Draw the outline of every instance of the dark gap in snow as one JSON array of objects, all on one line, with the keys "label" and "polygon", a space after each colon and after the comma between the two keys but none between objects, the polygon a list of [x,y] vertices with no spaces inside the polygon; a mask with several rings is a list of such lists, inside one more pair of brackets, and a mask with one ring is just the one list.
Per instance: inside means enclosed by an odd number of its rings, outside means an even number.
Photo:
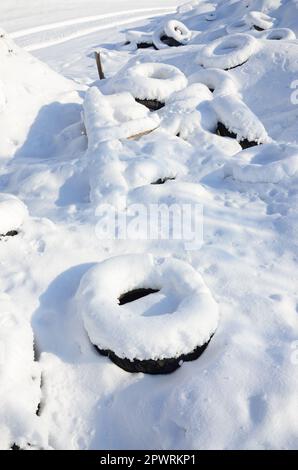
[{"label": "dark gap in snow", "polygon": [[157,100],[142,99],[136,98],[135,99],[136,102],[145,106],[151,111],[155,111],[160,109],[164,107],[165,105],[166,104],[161,102]]},{"label": "dark gap in snow", "polygon": [[14,443],[11,447],[10,449],[14,451],[18,451],[22,450],[18,445]]},{"label": "dark gap in snow", "polygon": [[159,289],[143,288],[138,288],[140,289],[135,289],[126,293],[122,294],[119,298],[119,305],[123,305],[127,303],[129,303],[151,294],[159,292]]},{"label": "dark gap in snow", "polygon": [[264,31],[264,29],[258,26],[254,25],[253,24],[253,29],[257,30],[258,31]]},{"label": "dark gap in snow", "polygon": [[209,340],[203,345],[198,347],[190,353],[181,355],[174,358],[165,358],[154,360],[153,359],[143,360],[136,359],[132,360],[125,358],[121,358],[114,353],[113,351],[100,349],[98,346],[94,346],[100,354],[108,358],[119,367],[128,372],[133,373],[144,373],[153,375],[162,374],[168,374],[173,372],[180,367],[183,363],[198,359],[206,349],[212,339],[212,335]]},{"label": "dark gap in snow", "polygon": [[225,69],[223,70],[227,71],[232,70],[238,67],[240,67],[246,63],[247,63],[247,59],[246,61],[242,63],[232,67]]},{"label": "dark gap in snow", "polygon": [[[229,137],[235,139],[237,138],[236,134],[235,134],[227,129],[223,123],[219,122],[218,123],[215,133],[216,132],[217,135],[224,137]],[[251,147],[259,145],[257,142],[251,141],[253,142],[246,140],[248,139],[243,139],[239,141],[240,146],[241,144],[242,149],[246,149]]]},{"label": "dark gap in snow", "polygon": [[170,47],[178,47],[183,45],[177,41],[177,40],[166,35],[162,35],[160,39],[162,42]]},{"label": "dark gap in snow", "polygon": [[0,234],[0,240],[3,237],[13,237],[17,235],[18,235],[18,231],[14,230],[13,230],[11,231],[10,231],[5,234]]},{"label": "dark gap in snow", "polygon": [[160,178],[154,182],[151,183],[152,185],[156,185],[163,184],[167,181],[171,180],[175,180],[175,177],[166,177],[164,178]]},{"label": "dark gap in snow", "polygon": [[[137,49],[141,49],[152,48],[156,50],[158,50],[154,44],[153,43],[145,42],[139,42],[141,43],[136,43]],[[123,44],[126,46],[131,44],[131,42],[129,41],[127,41]]]},{"label": "dark gap in snow", "polygon": [[156,51],[157,49],[154,45],[153,43],[139,42],[141,43],[137,43],[137,48],[139,49],[154,48]]},{"label": "dark gap in snow", "polygon": [[272,35],[266,39],[269,40],[280,40],[283,38],[281,36],[277,36],[276,34],[276,36]]}]

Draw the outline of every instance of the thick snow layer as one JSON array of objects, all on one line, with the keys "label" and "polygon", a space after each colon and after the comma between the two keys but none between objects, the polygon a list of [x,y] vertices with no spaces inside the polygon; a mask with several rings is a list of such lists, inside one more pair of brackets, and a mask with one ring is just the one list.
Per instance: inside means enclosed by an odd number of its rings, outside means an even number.
[{"label": "thick snow layer", "polygon": [[[17,45],[6,36],[0,39],[2,97],[0,149],[0,193],[17,195],[26,205],[31,215],[18,236],[0,239],[1,346],[0,386],[0,447],[7,449],[15,443],[22,448],[84,449],[253,449],[296,449],[298,432],[297,315],[298,189],[297,154],[298,0],[194,0],[183,6],[180,1],[134,0],[50,0],[12,0],[0,3],[1,24],[12,33]],[[192,272],[201,274],[220,311],[220,323],[204,355],[165,377],[129,374],[95,351],[85,329],[75,296],[84,275],[101,261],[132,254],[172,261],[174,257],[185,262]],[[108,201],[121,216],[130,214],[130,204],[195,203],[203,204],[203,243],[200,249],[187,251],[184,244],[165,240],[97,239],[98,207]],[[111,94],[131,92],[111,89],[114,79],[120,79],[137,65],[174,66],[183,76],[183,87],[166,98],[165,107],[149,115],[145,107],[146,118],[161,120],[156,130],[132,140],[113,132],[113,140],[98,141],[106,118],[109,125],[126,126],[126,108],[120,116]],[[123,46],[132,30],[132,37],[150,37],[170,20],[182,22],[192,34],[186,46],[139,49],[132,45]],[[215,134],[219,115],[244,137],[246,125],[242,116],[237,122],[234,114],[241,109],[254,138],[269,135],[269,142],[243,152],[237,140]],[[88,89],[94,87],[101,91],[109,106],[93,114],[88,127],[83,105]],[[242,59],[243,45],[233,39],[235,32],[253,39],[254,46],[246,62],[228,71],[230,54]],[[245,20],[251,11],[274,18],[274,26],[262,32],[248,25]],[[211,44],[211,61],[224,58],[225,63],[206,68],[198,59]],[[106,79],[99,81],[93,51],[99,50]],[[165,313],[167,305],[177,308],[172,295],[168,305],[164,299],[160,310]],[[146,297],[152,303],[161,293]],[[2,343],[10,353],[3,357]],[[18,47],[34,51],[34,57]],[[113,283],[118,273],[113,268]],[[174,4],[181,8],[174,14]],[[90,101],[90,112],[96,101]]]},{"label": "thick snow layer", "polygon": [[188,43],[191,38],[191,32],[184,24],[179,21],[175,20],[170,20],[165,23],[164,27],[164,31],[167,36],[174,39],[179,43],[184,45]]},{"label": "thick snow layer", "polygon": [[252,148],[245,150],[234,156],[233,160],[225,165],[224,170],[226,176],[231,176],[235,179],[243,182],[258,183],[262,182],[267,183],[277,183],[284,179],[296,175],[298,171],[298,146],[292,146],[284,144],[276,144],[274,143]]},{"label": "thick snow layer", "polygon": [[[207,342],[215,331],[218,323],[218,308],[202,278],[193,268],[184,262],[174,259],[156,260],[150,255],[125,255],[107,260],[94,267],[83,276],[77,296],[77,308],[83,317],[86,330],[93,344],[104,350],[111,350],[120,357],[132,360],[136,358],[141,360],[152,359],[173,358],[194,351],[197,346],[201,346]],[[147,288],[158,289],[159,292],[125,305],[118,305],[120,295],[138,288]]]},{"label": "thick snow layer", "polygon": [[264,143],[268,142],[269,138],[263,125],[260,121],[243,102],[239,100],[237,96],[230,96],[217,96],[212,102],[212,106],[218,117],[218,120],[226,126],[228,130],[236,134],[238,140],[246,139],[251,142]]},{"label": "thick snow layer", "polygon": [[170,47],[163,39],[164,36],[174,39],[178,43],[182,45],[186,45],[191,39],[192,33],[182,22],[175,20],[169,20],[164,23],[157,28],[153,33],[152,37],[152,41],[155,47],[159,50],[166,49]]},{"label": "thick snow layer", "polygon": [[14,196],[7,194],[0,193],[0,235],[4,235],[11,231],[15,231],[21,228],[28,215],[27,208],[24,203]]},{"label": "thick snow layer", "polygon": [[268,29],[260,33],[258,37],[260,37],[269,40],[292,40],[296,39],[296,35],[291,29],[287,28],[275,28],[273,29]]},{"label": "thick snow layer", "polygon": [[104,96],[97,88],[93,87],[88,90],[84,103],[84,120],[88,138],[88,144],[90,149],[94,149],[100,142],[119,139],[128,138],[151,131],[157,127],[159,123],[159,119],[156,114],[152,115],[146,107],[137,103],[131,94],[127,92]]},{"label": "thick snow layer", "polygon": [[274,25],[275,19],[264,13],[259,11],[251,11],[246,15],[245,19],[248,25],[252,27],[255,26],[261,29],[266,30],[272,28]]},{"label": "thick snow layer", "polygon": [[177,68],[168,64],[148,63],[135,65],[122,73],[121,69],[116,77],[112,80],[111,87],[114,92],[124,91],[128,91],[135,97],[144,100],[156,100],[163,102],[173,93],[187,87],[187,80],[184,74]]},{"label": "thick snow layer", "polygon": [[257,43],[253,37],[247,34],[239,33],[220,38],[203,47],[197,57],[197,62],[207,68],[212,67],[223,69],[230,69],[241,65],[247,61],[253,53],[257,52]]},{"label": "thick snow layer", "polygon": [[226,71],[215,68],[211,68],[205,69],[201,67],[198,71],[188,77],[188,84],[198,83],[202,83],[206,85],[209,89],[213,91],[214,96],[226,95],[233,94],[237,94],[237,85],[236,83],[229,73],[226,72]]}]

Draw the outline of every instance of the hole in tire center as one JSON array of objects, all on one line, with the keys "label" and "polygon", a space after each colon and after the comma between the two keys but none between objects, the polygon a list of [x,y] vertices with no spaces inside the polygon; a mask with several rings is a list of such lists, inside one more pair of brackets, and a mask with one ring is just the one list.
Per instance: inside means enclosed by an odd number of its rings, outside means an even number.
[{"label": "hole in tire center", "polygon": [[134,301],[152,294],[156,293],[160,291],[160,289],[144,288],[137,288],[139,289],[134,289],[125,293],[121,295],[120,296],[118,300],[119,301],[119,305],[123,305]]}]

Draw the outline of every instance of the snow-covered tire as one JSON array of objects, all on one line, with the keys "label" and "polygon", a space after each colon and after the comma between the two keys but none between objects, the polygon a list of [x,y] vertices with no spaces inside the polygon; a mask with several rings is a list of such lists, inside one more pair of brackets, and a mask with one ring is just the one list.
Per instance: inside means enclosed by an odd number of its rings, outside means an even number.
[{"label": "snow-covered tire", "polygon": [[258,30],[261,31],[269,29],[273,27],[275,19],[269,16],[262,12],[258,11],[251,11],[246,15],[245,20],[247,24],[251,27],[253,27]]},{"label": "snow-covered tire", "polygon": [[0,193],[0,237],[7,236],[12,236],[17,234],[20,228],[28,216],[27,208],[23,202],[15,196],[8,194]]},{"label": "snow-covered tire", "polygon": [[169,47],[178,47],[187,44],[191,38],[192,34],[191,32],[183,23],[176,20],[169,20],[162,26],[156,29],[153,34],[153,42],[154,46],[158,49],[165,49]]},{"label": "snow-covered tire", "polygon": [[278,183],[284,179],[292,177],[298,174],[298,151],[296,145],[289,145],[272,143],[245,150],[235,155],[229,163],[224,166],[224,176],[230,176],[237,181],[249,183]]},{"label": "snow-covered tire", "polygon": [[217,133],[222,136],[236,138],[239,142],[242,148],[246,148],[269,142],[269,137],[262,123],[258,118],[245,104],[241,99],[234,95],[227,95],[214,98],[211,105],[218,118],[218,122]]},{"label": "snow-covered tire", "polygon": [[185,45],[188,43],[191,38],[192,33],[191,32],[182,22],[175,20],[170,20],[165,23],[164,27],[164,31],[167,36],[174,39],[179,43]]},{"label": "snow-covered tire", "polygon": [[156,63],[141,63],[133,66],[126,70],[123,75],[122,75],[112,83],[113,92],[128,91],[138,100],[155,100],[163,104],[171,94],[184,88],[187,86],[187,80],[184,74],[177,68],[168,64]]},{"label": "snow-covered tire", "polygon": [[260,38],[270,40],[294,40],[296,39],[296,35],[291,29],[285,28],[276,28],[274,29],[270,29],[265,31],[261,33]]},{"label": "snow-covered tire", "polygon": [[[218,325],[218,306],[200,275],[189,264],[173,258],[157,259],[148,254],[126,255],[111,258],[98,264],[87,272],[82,278],[77,295],[78,311],[82,313],[84,325],[92,344],[96,346],[100,353],[107,356],[120,367],[130,372],[141,372],[155,374],[172,372],[180,366],[183,361],[196,359],[207,346]],[[140,300],[139,290],[147,290],[147,296]],[[130,298],[139,298],[139,301],[131,302]],[[121,301],[126,294],[126,302]]]},{"label": "snow-covered tire", "polygon": [[257,49],[257,42],[255,38],[250,35],[238,33],[233,35],[222,37],[203,47],[197,57],[197,62],[204,66],[206,68],[213,67],[227,70],[238,66],[244,64]]},{"label": "snow-covered tire", "polygon": [[138,31],[131,30],[126,33],[126,41],[124,45],[124,48],[131,50],[142,49],[147,48],[154,47],[153,42],[153,38],[151,33],[146,33]]},{"label": "snow-covered tire", "polygon": [[196,83],[201,83],[205,85],[212,91],[214,96],[217,96],[233,94],[237,94],[238,90],[236,84],[233,79],[229,73],[223,70],[214,68],[204,69],[202,66],[198,71],[188,77],[188,81],[189,85]]}]

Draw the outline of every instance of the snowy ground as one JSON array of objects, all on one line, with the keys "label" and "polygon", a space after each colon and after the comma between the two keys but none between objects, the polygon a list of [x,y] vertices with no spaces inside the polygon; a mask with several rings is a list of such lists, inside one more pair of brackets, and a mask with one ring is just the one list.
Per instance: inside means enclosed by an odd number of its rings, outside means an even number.
[{"label": "snowy ground", "polygon": [[[194,1],[178,13],[173,13],[182,2],[171,0],[157,1],[111,0],[107,2],[92,0],[9,0],[0,4],[1,27],[8,31],[17,43],[46,64],[34,60],[26,53],[0,38],[0,192],[16,195],[27,205],[29,211],[17,236],[0,238],[0,448],[10,448],[14,443],[22,448],[83,449],[156,449],[297,448],[298,436],[298,292],[297,288],[298,184],[298,96],[291,84],[298,79],[298,39],[298,2],[288,0]],[[115,255],[145,252],[158,256],[174,256],[190,263],[202,276],[219,307],[220,317],[219,326],[206,352],[196,361],[186,363],[172,375],[156,376],[127,373],[96,353],[87,336],[76,295],[82,277],[95,263]],[[106,77],[113,77],[126,64],[153,62],[175,65],[188,77],[188,85],[208,82],[201,67],[211,56],[204,46],[239,29],[239,22],[249,11],[262,11],[276,19],[272,28],[289,28],[293,32],[284,40],[269,40],[256,30],[243,31],[249,36],[249,59],[242,45],[239,52],[244,64],[226,72],[226,90],[189,87],[188,94],[173,95],[166,107],[159,112],[160,128],[136,141],[113,141],[91,150],[92,125],[88,143],[83,122],[83,103],[88,87],[95,83],[106,94],[117,88],[117,80],[98,82],[93,50],[101,49]],[[186,199],[195,197],[204,205],[204,244],[200,250],[186,252],[180,244],[132,241],[104,243],[97,238],[95,208],[102,200],[124,206],[128,203]],[[179,18],[193,31],[200,31],[188,46],[157,51],[150,49],[135,51],[123,48],[126,30],[153,31],[169,17]],[[240,137],[253,137],[266,145],[243,151],[235,139],[216,136],[212,127],[214,120],[222,119]],[[150,176],[133,169],[145,155],[164,176],[176,175],[176,181],[150,187]],[[238,42],[218,47],[218,54],[212,55],[212,67],[219,67],[218,57],[228,55]],[[5,205],[1,217],[8,213]]]}]

